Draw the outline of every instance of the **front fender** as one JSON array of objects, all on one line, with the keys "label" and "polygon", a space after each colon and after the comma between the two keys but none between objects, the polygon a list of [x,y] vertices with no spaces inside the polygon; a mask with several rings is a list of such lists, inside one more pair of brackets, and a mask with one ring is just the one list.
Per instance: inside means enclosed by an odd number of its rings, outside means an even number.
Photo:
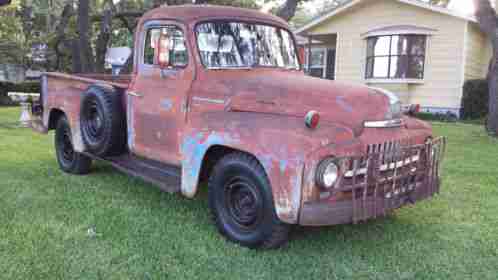
[{"label": "front fender", "polygon": [[284,222],[294,224],[298,222],[301,199],[306,156],[317,147],[324,144],[324,136],[327,135],[327,139],[334,139],[334,135],[329,135],[331,131],[324,132],[314,131],[305,127],[304,122],[301,118],[294,118],[265,114],[238,112],[214,112],[200,115],[191,119],[187,128],[184,133],[181,146],[182,162],[182,184],[181,188],[182,194],[188,197],[194,197],[197,191],[202,164],[209,149],[214,146],[222,146],[248,153],[254,156],[264,168],[272,187],[272,192],[277,215]]}]

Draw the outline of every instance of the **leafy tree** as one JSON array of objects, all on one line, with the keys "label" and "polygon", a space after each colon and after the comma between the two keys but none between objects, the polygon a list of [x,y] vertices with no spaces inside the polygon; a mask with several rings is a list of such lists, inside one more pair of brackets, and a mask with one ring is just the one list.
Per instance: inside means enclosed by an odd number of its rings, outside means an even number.
[{"label": "leafy tree", "polygon": [[18,16],[20,11],[20,1],[16,1],[0,9],[0,63],[23,64],[27,53],[26,45],[28,40],[27,39],[22,32],[18,32],[23,29],[23,23],[21,17]]},{"label": "leafy tree", "polygon": [[[13,0],[20,1],[17,7],[19,13],[15,16],[17,21],[8,21],[13,30],[22,30],[24,37],[24,46],[26,46],[26,38],[45,43],[49,45],[49,62],[47,66],[48,70],[80,72],[104,72],[105,54],[108,47],[127,45],[132,47],[133,36],[138,19],[148,10],[163,5],[206,4],[228,5],[256,9],[260,8],[260,1],[254,0],[121,0],[115,4],[112,0]],[[275,10],[275,14],[286,20],[293,18],[301,4],[311,0],[287,0]],[[301,10],[296,21],[306,21],[310,18]],[[323,0],[333,5],[346,0]],[[277,0],[264,0],[264,2],[280,2]],[[20,32],[10,32],[14,35]],[[35,36],[35,34],[42,34],[42,36]]]}]

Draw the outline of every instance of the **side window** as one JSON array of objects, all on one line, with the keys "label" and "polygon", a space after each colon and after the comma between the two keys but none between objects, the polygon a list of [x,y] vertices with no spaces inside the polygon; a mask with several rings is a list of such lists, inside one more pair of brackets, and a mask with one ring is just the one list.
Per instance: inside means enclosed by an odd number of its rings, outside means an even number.
[{"label": "side window", "polygon": [[151,65],[155,65],[159,64],[155,60],[155,53],[157,45],[158,40],[161,33],[165,35],[170,39],[169,50],[169,55],[170,67],[175,68],[179,68],[187,66],[188,62],[188,55],[187,48],[184,35],[182,30],[175,26],[167,26],[163,27],[156,27],[148,29],[146,34],[144,50],[144,64]]}]

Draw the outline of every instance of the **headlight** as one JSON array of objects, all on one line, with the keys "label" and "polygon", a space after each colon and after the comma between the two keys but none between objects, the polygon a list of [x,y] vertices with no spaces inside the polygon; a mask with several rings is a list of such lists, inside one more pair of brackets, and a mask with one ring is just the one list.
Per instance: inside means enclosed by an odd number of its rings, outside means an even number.
[{"label": "headlight", "polygon": [[386,120],[397,119],[401,118],[402,116],[402,104],[398,97],[393,93],[384,89],[380,88],[371,88],[383,94],[389,98],[389,109],[385,117]]},{"label": "headlight", "polygon": [[321,187],[328,189],[333,188],[336,183],[339,177],[339,168],[334,158],[329,158],[324,160],[318,165],[316,173],[316,183]]}]

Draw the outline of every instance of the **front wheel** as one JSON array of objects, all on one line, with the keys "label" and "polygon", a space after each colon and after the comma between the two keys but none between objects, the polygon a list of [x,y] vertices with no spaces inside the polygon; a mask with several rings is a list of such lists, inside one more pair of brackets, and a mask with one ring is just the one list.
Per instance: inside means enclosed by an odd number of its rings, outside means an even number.
[{"label": "front wheel", "polygon": [[278,248],[288,240],[290,226],[280,221],[276,213],[269,181],[264,170],[254,157],[241,153],[233,153],[225,156],[217,163],[209,179],[208,187],[210,208],[216,225],[221,233],[230,240],[250,248]]},{"label": "front wheel", "polygon": [[55,147],[57,160],[59,165],[60,169],[67,173],[81,175],[89,173],[92,160],[89,157],[75,151],[74,150],[72,142],[72,136],[69,123],[66,117],[62,116],[57,123],[55,134]]}]

